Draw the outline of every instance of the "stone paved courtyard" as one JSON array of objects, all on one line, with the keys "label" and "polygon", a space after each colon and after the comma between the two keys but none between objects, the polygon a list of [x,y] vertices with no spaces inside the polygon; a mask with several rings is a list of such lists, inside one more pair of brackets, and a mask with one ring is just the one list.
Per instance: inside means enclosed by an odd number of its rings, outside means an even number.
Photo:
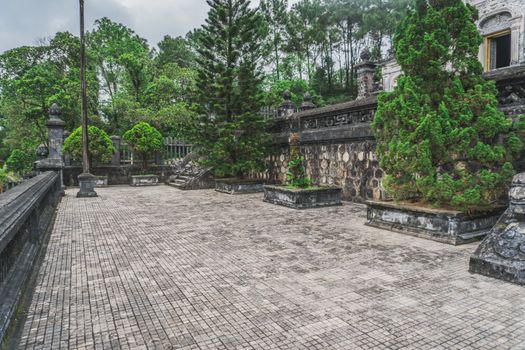
[{"label": "stone paved courtyard", "polygon": [[60,206],[45,257],[39,272],[33,297],[18,347],[25,349],[292,349],[525,349],[525,288],[467,273],[468,259],[477,244],[455,247],[366,227],[364,206],[347,203],[343,207],[298,211],[263,203],[260,195],[231,196],[210,191],[186,192],[163,186],[152,188],[116,187],[98,190],[100,197],[95,199],[75,199],[76,190],[68,190]]}]

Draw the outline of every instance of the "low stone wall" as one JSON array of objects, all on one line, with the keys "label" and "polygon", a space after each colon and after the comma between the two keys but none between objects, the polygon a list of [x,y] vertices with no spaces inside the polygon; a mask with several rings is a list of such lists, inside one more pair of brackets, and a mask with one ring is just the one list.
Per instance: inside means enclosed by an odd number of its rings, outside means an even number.
[{"label": "low stone wall", "polygon": [[[377,100],[376,95],[366,98],[323,108],[318,108],[297,113],[293,117],[300,119],[301,150],[306,160],[306,172],[315,185],[334,185],[343,188],[342,196],[343,200],[359,201],[384,199],[385,195],[380,185],[383,172],[380,168],[375,152],[376,143],[370,125],[377,107]],[[273,128],[275,148],[273,153],[268,160],[268,171],[262,176],[272,183],[282,183],[286,181],[287,166],[289,159],[289,150],[288,139],[290,132],[291,118],[278,118]]]},{"label": "low stone wall", "polygon": [[42,245],[44,234],[52,221],[54,211],[59,201],[62,189],[59,175],[54,172],[46,172],[26,181],[9,191],[0,195],[0,346],[5,337],[31,273],[35,259]]},{"label": "low stone wall", "polygon": [[[289,138],[292,130],[300,135],[302,152],[306,159],[306,172],[315,185],[335,185],[343,188],[343,199],[355,201],[378,200],[387,198],[386,192],[381,187],[380,183],[384,173],[376,157],[376,142],[370,125],[373,120],[377,106],[377,95],[368,93],[369,97],[327,107],[311,109],[293,114],[287,117],[276,118],[272,130],[275,150],[268,160],[268,168],[266,172],[258,175],[270,183],[279,184],[286,182],[287,165],[289,161]],[[510,118],[525,113],[525,64],[497,70],[485,74],[485,78],[495,81],[499,91],[500,110]],[[515,164],[516,169],[521,172],[525,170],[525,153]]]},{"label": "low stone wall", "polygon": [[[96,166],[90,169],[92,174],[98,176],[107,176],[108,180],[108,185],[129,185],[132,175],[141,175],[141,170],[139,167],[131,165],[122,165],[120,166],[107,165],[103,166]],[[148,167],[147,174],[158,175],[160,183],[166,183],[169,181],[169,177],[175,174],[176,168],[168,165],[152,165]],[[64,185],[69,186],[78,186],[78,177],[82,172],[82,167],[78,166],[66,166],[64,169]]]}]

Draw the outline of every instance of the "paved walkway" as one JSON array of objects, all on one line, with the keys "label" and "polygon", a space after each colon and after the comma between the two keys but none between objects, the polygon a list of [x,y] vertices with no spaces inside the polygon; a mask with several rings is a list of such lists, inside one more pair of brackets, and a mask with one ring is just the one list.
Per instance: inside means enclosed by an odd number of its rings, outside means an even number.
[{"label": "paved walkway", "polygon": [[318,210],[298,211],[263,203],[260,195],[231,196],[210,191],[183,192],[167,186],[140,189],[127,187],[100,189],[98,199],[76,199],[71,189],[61,203],[18,348],[75,349],[454,349],[525,349],[525,288],[467,273],[468,257],[477,244],[455,247],[366,227],[364,207],[353,204]]}]

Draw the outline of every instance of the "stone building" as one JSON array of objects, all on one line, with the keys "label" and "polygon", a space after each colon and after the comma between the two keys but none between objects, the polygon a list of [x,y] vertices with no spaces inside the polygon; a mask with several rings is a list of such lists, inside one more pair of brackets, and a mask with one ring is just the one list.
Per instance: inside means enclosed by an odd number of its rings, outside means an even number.
[{"label": "stone building", "polygon": [[[525,65],[525,0],[465,0],[470,4],[474,6],[478,9],[479,13],[478,27],[484,40],[480,48],[479,59],[484,68],[485,72],[489,72],[499,69],[521,65]],[[397,77],[401,74],[401,70],[394,57],[383,64],[383,86],[386,91],[392,91],[395,86]]]}]

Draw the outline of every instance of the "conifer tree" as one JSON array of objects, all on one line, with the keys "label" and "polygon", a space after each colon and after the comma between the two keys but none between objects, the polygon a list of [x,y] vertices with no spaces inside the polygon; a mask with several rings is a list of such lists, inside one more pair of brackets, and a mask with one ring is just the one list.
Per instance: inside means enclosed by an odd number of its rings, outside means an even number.
[{"label": "conifer tree", "polygon": [[450,205],[463,211],[472,212],[494,204],[504,195],[514,173],[512,162],[522,149],[523,144],[518,135],[522,122],[513,123],[498,110],[497,91],[493,82],[485,81],[482,76],[482,67],[478,60],[478,50],[482,40],[474,22],[477,16],[475,9],[459,0],[418,0],[415,9],[399,27],[394,38],[397,58],[404,72],[393,92],[381,95],[373,126],[377,140],[377,150],[381,166],[388,175],[384,182],[387,191],[397,199],[417,198],[436,205]]},{"label": "conifer tree", "polygon": [[197,62],[200,117],[193,121],[188,129],[188,138],[197,146],[197,150],[205,157],[204,164],[213,167],[217,176],[237,176],[242,177],[251,171],[261,169],[267,152],[268,137],[266,131],[266,122],[259,112],[262,100],[261,85],[262,79],[260,63],[264,29],[263,18],[257,10],[249,7],[250,0],[206,0],[210,7],[207,20],[198,37],[199,42],[197,46],[198,55]]}]

